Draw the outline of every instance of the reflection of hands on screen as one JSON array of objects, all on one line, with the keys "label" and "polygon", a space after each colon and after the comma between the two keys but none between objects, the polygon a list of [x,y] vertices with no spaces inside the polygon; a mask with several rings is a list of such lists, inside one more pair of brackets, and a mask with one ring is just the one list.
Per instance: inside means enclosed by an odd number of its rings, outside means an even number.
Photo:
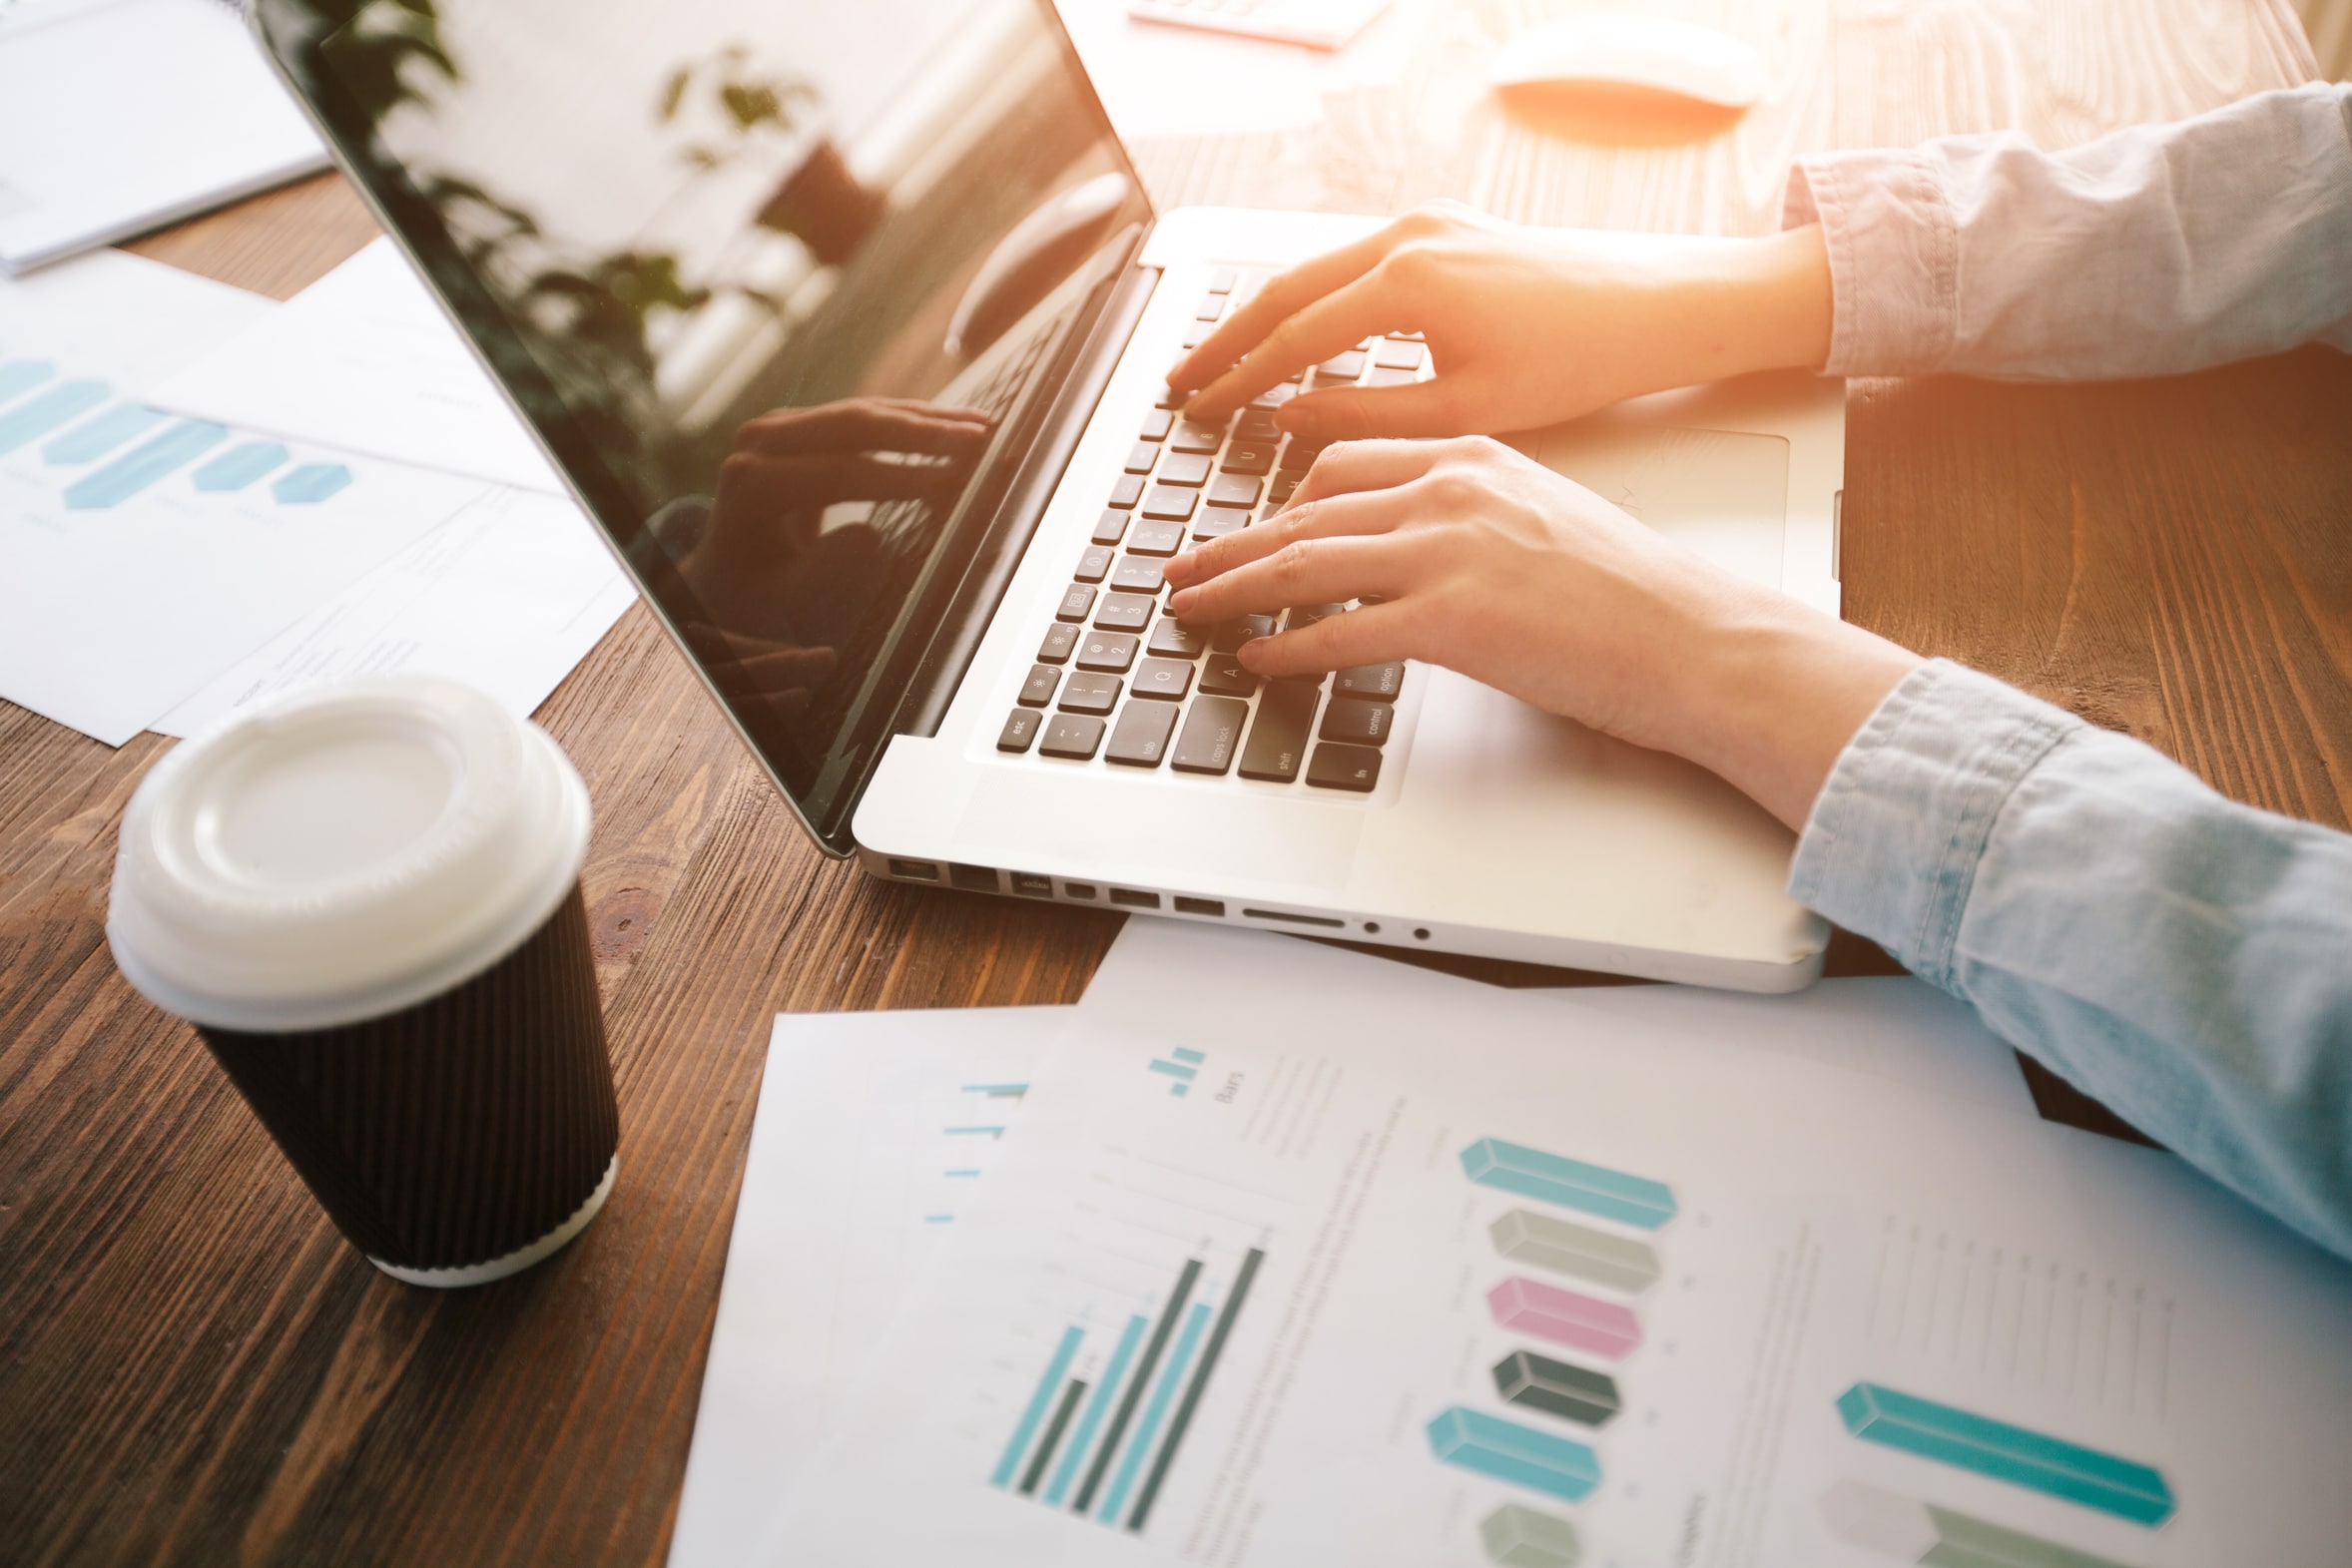
[{"label": "reflection of hands on screen", "polygon": [[770,644],[805,648],[855,629],[881,560],[882,541],[868,523],[823,528],[825,509],[842,502],[911,500],[944,506],[961,491],[989,436],[988,416],[979,411],[908,400],[869,397],[763,414],[740,427],[722,470],[708,530],[678,567],[715,629]]},{"label": "reflection of hands on screen", "polygon": [[831,675],[839,663],[835,651],[826,647],[798,647],[734,633],[706,622],[688,622],[680,627],[681,634],[733,708],[749,717],[757,714],[786,725],[800,718],[809,708],[814,690]]}]

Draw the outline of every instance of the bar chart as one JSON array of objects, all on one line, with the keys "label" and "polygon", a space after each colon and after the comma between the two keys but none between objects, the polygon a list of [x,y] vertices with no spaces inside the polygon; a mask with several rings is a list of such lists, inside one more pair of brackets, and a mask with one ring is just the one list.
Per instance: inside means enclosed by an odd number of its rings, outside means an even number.
[{"label": "bar chart", "polygon": [[1213,1281],[1205,1258],[1187,1258],[1154,1312],[1063,1326],[1005,1440],[989,1478],[990,1485],[1111,1527],[1142,1533],[1175,1466],[1266,1259],[1263,1248],[1245,1250],[1228,1281]]},{"label": "bar chart", "polygon": [[1187,1095],[1205,1059],[1205,1053],[1194,1048],[1178,1047],[1170,1050],[1168,1057],[1155,1057],[1148,1063],[1148,1071],[1170,1079],[1169,1091],[1172,1096],[1180,1098]]},{"label": "bar chart", "polygon": [[1858,1382],[1837,1398],[1837,1410],[1850,1435],[1863,1441],[1896,1449],[2153,1528],[2174,1512],[2175,1500],[2162,1474],[2149,1465],[1871,1382]]}]

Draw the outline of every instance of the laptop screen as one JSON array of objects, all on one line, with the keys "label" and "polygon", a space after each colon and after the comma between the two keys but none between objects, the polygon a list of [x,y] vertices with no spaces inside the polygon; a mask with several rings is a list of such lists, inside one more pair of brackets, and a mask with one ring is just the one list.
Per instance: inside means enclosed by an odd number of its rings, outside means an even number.
[{"label": "laptop screen", "polygon": [[927,667],[949,606],[1002,540],[999,510],[1075,345],[1149,209],[1045,0],[259,0],[260,30],[400,237],[546,441],[638,578],[822,840],[847,850],[849,809]]}]

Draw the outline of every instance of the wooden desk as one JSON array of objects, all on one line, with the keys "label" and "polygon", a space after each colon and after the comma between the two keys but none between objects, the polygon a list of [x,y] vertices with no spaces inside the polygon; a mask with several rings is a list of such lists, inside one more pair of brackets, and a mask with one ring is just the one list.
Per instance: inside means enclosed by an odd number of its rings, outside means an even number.
[{"label": "wooden desk", "polygon": [[[659,1562],[670,1534],[771,1012],[1059,1001],[1077,997],[1118,917],[875,884],[814,853],[642,611],[631,612],[540,713],[586,775],[599,814],[586,883],[623,1104],[624,1180],[584,1241],[515,1282],[444,1297],[387,1282],[338,1240],[187,1028],[146,1008],[113,972],[101,930],[118,812],[163,744],[148,736],[116,753],[0,704],[0,1561]],[[1848,616],[1919,649],[1961,657],[2172,753],[2235,797],[2343,827],[2352,805],[2352,359],[2318,350],[2163,383],[2032,389],[1946,381],[1857,385],[1852,392],[1844,562]],[[1505,123],[1477,96],[1476,60],[1523,7],[1500,0],[1449,0],[1395,19],[1427,31],[1407,82],[1332,99],[1321,132],[1147,143],[1136,150],[1159,199],[1390,210],[1449,194],[1530,221],[1744,232],[1768,229],[1790,154],[2016,124],[2057,146],[2128,121],[2176,117],[2312,74],[2292,14],[2268,0],[2002,0],[1977,8],[1723,0],[1733,27],[1770,44],[1785,92],[1731,134],[1695,147],[1592,149]],[[364,243],[373,230],[340,182],[324,178],[186,227],[136,249],[229,281],[288,295]]]}]

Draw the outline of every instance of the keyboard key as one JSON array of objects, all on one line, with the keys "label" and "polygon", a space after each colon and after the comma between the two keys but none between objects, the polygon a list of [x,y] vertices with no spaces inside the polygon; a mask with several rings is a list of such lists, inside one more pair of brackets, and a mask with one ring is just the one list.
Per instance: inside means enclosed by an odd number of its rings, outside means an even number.
[{"label": "keyboard key", "polygon": [[1299,388],[1294,381],[1283,381],[1275,384],[1253,398],[1247,406],[1251,410],[1270,412],[1278,408],[1298,394]]},{"label": "keyboard key", "polygon": [[1074,578],[1081,583],[1100,583],[1107,574],[1115,553],[1109,546],[1091,545],[1082,552],[1079,563],[1073,574]]},{"label": "keyboard key", "polygon": [[1382,387],[1411,384],[1420,378],[1415,371],[1397,368],[1376,367],[1367,376],[1364,384],[1369,387]]},{"label": "keyboard key", "polygon": [[1270,481],[1266,499],[1269,506],[1278,509],[1287,504],[1305,475],[1286,471],[1279,473]]},{"label": "keyboard key", "polygon": [[1207,491],[1205,499],[1212,505],[1248,508],[1256,505],[1260,496],[1262,482],[1258,478],[1236,473],[1222,473],[1212,482]]},{"label": "keyboard key", "polygon": [[1375,350],[1374,364],[1385,369],[1419,370],[1426,357],[1426,349],[1418,342],[1385,339]]},{"label": "keyboard key", "polygon": [[1392,339],[1402,342],[1413,342],[1418,343],[1426,341],[1426,334],[1421,331],[1394,331],[1386,335]]},{"label": "keyboard key", "polygon": [[1361,351],[1350,349],[1320,363],[1316,368],[1319,376],[1336,381],[1353,381],[1362,374],[1366,363],[1366,355]]},{"label": "keyboard key", "polygon": [[1274,444],[1282,438],[1282,432],[1269,411],[1250,409],[1244,411],[1236,423],[1235,438],[1246,443]]},{"label": "keyboard key", "polygon": [[1155,408],[1163,410],[1177,410],[1183,406],[1187,394],[1179,393],[1164,384],[1159,390],[1155,402]]},{"label": "keyboard key", "polygon": [[1087,635],[1078,652],[1077,665],[1081,670],[1123,674],[1133,662],[1140,642],[1135,635],[1127,633],[1095,631]]},{"label": "keyboard key", "polygon": [[1016,708],[1008,717],[999,735],[996,748],[1001,752],[1016,754],[1026,754],[1044,722],[1044,716],[1033,710]]},{"label": "keyboard key", "polygon": [[1320,740],[1378,747],[1384,744],[1393,726],[1395,711],[1391,704],[1336,696],[1326,709],[1318,734]]},{"label": "keyboard key", "polygon": [[1056,612],[1056,619],[1068,622],[1084,622],[1095,598],[1095,590],[1085,585],[1073,583],[1067,590]]},{"label": "keyboard key", "polygon": [[1215,329],[1213,322],[1205,322],[1196,320],[1188,324],[1181,338],[1181,347],[1186,350],[1197,348]]},{"label": "keyboard key", "polygon": [[1125,473],[1138,475],[1149,473],[1159,454],[1159,447],[1152,443],[1139,441],[1133,445],[1124,465]]},{"label": "keyboard key", "polygon": [[1247,704],[1237,700],[1204,696],[1191,706],[1171,764],[1179,772],[1224,776],[1232,766],[1247,714]]},{"label": "keyboard key", "polygon": [[1228,295],[1218,292],[1213,292],[1204,295],[1196,308],[1196,320],[1215,322],[1223,313],[1228,301]]},{"label": "keyboard key", "polygon": [[1194,540],[1204,542],[1234,532],[1247,525],[1248,513],[1219,507],[1204,508],[1202,515],[1192,524]]},{"label": "keyboard key", "polygon": [[1239,279],[1237,270],[1232,267],[1216,267],[1212,272],[1206,289],[1213,294],[1229,294],[1235,287]]},{"label": "keyboard key", "polygon": [[1281,473],[1304,477],[1326,448],[1324,444],[1294,437],[1282,453],[1278,467]]},{"label": "keyboard key", "polygon": [[1275,626],[1273,617],[1266,615],[1248,615],[1212,626],[1212,648],[1219,653],[1234,653],[1246,642],[1273,634]]},{"label": "keyboard key", "polygon": [[1173,412],[1165,408],[1157,408],[1148,413],[1138,433],[1141,440],[1149,442],[1163,441],[1171,430],[1175,416]]},{"label": "keyboard key", "polygon": [[1081,632],[1078,627],[1057,622],[1048,629],[1037,655],[1039,661],[1055,664],[1064,663],[1070,656]]},{"label": "keyboard key", "polygon": [[1163,586],[1162,565],[1161,560],[1128,554],[1122,556],[1113,570],[1109,581],[1111,588],[1124,592],[1157,594]]},{"label": "keyboard key", "polygon": [[1153,626],[1147,651],[1154,656],[1190,661],[1197,659],[1208,647],[1207,628],[1187,624],[1164,614]]},{"label": "keyboard key", "polygon": [[1259,684],[1257,678],[1243,668],[1235,657],[1229,654],[1212,654],[1201,673],[1199,688],[1204,695],[1245,698],[1254,694]]},{"label": "keyboard key", "polygon": [[1229,474],[1264,475],[1274,466],[1275,450],[1271,444],[1237,442],[1226,451],[1221,468],[1222,472]]},{"label": "keyboard key", "polygon": [[1223,443],[1224,433],[1222,427],[1207,425],[1189,418],[1179,420],[1169,440],[1171,450],[1193,453],[1214,453]]},{"label": "keyboard key", "polygon": [[1382,754],[1370,748],[1326,743],[1316,747],[1306,780],[1311,786],[1362,792],[1371,791],[1378,784]]},{"label": "keyboard key", "polygon": [[1105,754],[1105,762],[1126,766],[1156,768],[1166,754],[1169,738],[1180,710],[1173,704],[1130,701],[1120,715]]},{"label": "keyboard key", "polygon": [[1040,664],[1033,667],[1017,700],[1023,707],[1044,708],[1050,704],[1061,673],[1051,665]]},{"label": "keyboard key", "polygon": [[1130,514],[1121,510],[1105,510],[1100,515],[1091,537],[1093,543],[1100,545],[1116,545],[1126,528]]},{"label": "keyboard key", "polygon": [[1388,663],[1378,665],[1355,667],[1338,671],[1334,687],[1334,695],[1381,699],[1394,698],[1401,688],[1404,665],[1400,663]]},{"label": "keyboard key", "polygon": [[1080,761],[1090,761],[1100,745],[1106,726],[1103,719],[1091,716],[1063,713],[1052,717],[1039,746],[1040,753],[1045,756]]},{"label": "keyboard key", "polygon": [[1142,512],[1144,517],[1182,521],[1189,519],[1198,504],[1199,492],[1188,488],[1154,484],[1143,503]]},{"label": "keyboard key", "polygon": [[1185,526],[1179,520],[1145,519],[1137,522],[1127,542],[1129,554],[1144,556],[1170,556],[1183,545]]},{"label": "keyboard key", "polygon": [[1240,762],[1240,774],[1247,779],[1283,783],[1294,782],[1298,776],[1320,693],[1315,688],[1285,683],[1270,684],[1261,702]]},{"label": "keyboard key", "polygon": [[1126,474],[1117,479],[1107,505],[1118,510],[1131,510],[1142,496],[1144,481],[1139,475]]},{"label": "keyboard key", "polygon": [[1344,613],[1344,606],[1336,604],[1319,604],[1292,608],[1286,615],[1284,626],[1285,631],[1299,631]]},{"label": "keyboard key", "polygon": [[1149,623],[1157,606],[1154,598],[1128,593],[1111,593],[1104,597],[1094,623],[1098,628],[1127,632],[1141,632]]},{"label": "keyboard key", "polygon": [[1146,657],[1135,670],[1132,680],[1133,694],[1139,698],[1155,698],[1180,701],[1189,694],[1195,667],[1188,661]]},{"label": "keyboard key", "polygon": [[1208,480],[1211,470],[1211,459],[1206,454],[1178,452],[1170,452],[1161,463],[1156,478],[1163,484],[1182,486],[1200,486]]},{"label": "keyboard key", "polygon": [[1059,706],[1063,713],[1107,714],[1115,707],[1122,689],[1122,682],[1115,676],[1104,674],[1072,673],[1063,685]]}]

